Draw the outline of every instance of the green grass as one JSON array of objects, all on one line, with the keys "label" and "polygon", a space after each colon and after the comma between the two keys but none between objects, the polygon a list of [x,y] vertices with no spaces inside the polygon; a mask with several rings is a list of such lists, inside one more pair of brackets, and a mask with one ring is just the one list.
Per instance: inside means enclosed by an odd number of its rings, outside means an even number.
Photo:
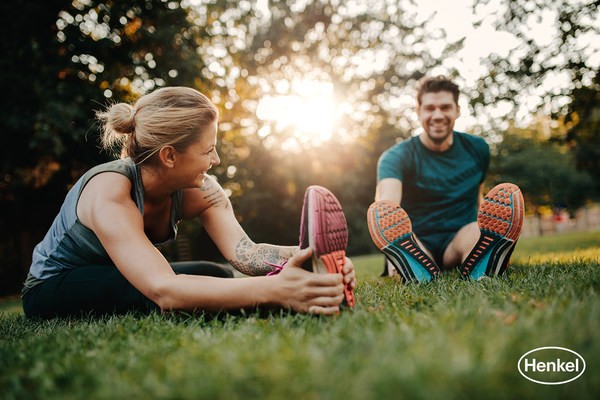
[{"label": "green grass", "polygon": [[[428,285],[402,285],[393,279],[377,277],[383,263],[380,254],[354,258],[359,280],[357,309],[330,319],[280,313],[269,315],[224,316],[213,319],[185,316],[128,316],[102,319],[27,321],[12,301],[0,305],[0,347],[0,398],[5,399],[107,399],[111,398],[270,399],[449,399],[478,398],[595,399],[600,391],[600,232],[520,240],[508,278],[489,279],[478,283],[462,282],[455,271]],[[517,361],[526,351],[543,346],[562,346],[576,351],[586,359],[586,372],[577,380],[561,386],[543,386],[525,380],[517,370]]]}]

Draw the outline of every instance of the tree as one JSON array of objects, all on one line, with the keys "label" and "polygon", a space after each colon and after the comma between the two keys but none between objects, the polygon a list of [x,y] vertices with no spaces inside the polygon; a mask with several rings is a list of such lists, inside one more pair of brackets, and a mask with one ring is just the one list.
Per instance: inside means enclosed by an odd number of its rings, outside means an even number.
[{"label": "tree", "polygon": [[[220,58],[213,57],[222,69],[215,68],[212,74],[227,89],[221,97],[222,165],[215,170],[225,188],[232,192],[231,200],[243,226],[253,239],[288,244],[297,243],[300,208],[304,191],[311,183],[326,186],[338,196],[344,208],[351,232],[350,253],[363,253],[373,248],[366,226],[366,211],[374,196],[376,165],[379,155],[399,138],[409,137],[414,127],[410,115],[414,102],[412,87],[424,73],[442,62],[430,55],[425,44],[434,37],[422,24],[416,24],[404,1],[355,1],[351,7],[334,0],[303,2],[272,0],[264,11],[242,5],[242,1],[228,8],[207,27],[214,41],[204,46],[224,49]],[[303,96],[294,91],[294,83],[328,85],[338,105],[339,116],[329,135],[324,127],[321,135],[309,137],[293,126],[280,127],[277,120],[257,119],[261,99],[270,97],[280,102],[286,96]],[[308,113],[301,118],[310,119],[316,116]],[[442,58],[455,49],[451,46]]]},{"label": "tree", "polygon": [[595,187],[597,191],[600,191],[600,79],[600,68],[595,74],[591,86],[575,88],[572,93],[572,99],[565,120],[569,125],[569,129],[564,137],[567,143],[573,143],[575,158],[578,167],[596,177]]},{"label": "tree", "polygon": [[[71,184],[92,165],[109,159],[111,155],[98,152],[94,111],[113,101],[134,100],[137,96],[160,86],[181,85],[199,88],[221,109],[219,150],[223,164],[211,170],[231,196],[238,219],[254,240],[286,244],[297,243],[300,206],[305,188],[312,183],[327,186],[341,199],[351,230],[350,251],[354,253],[372,250],[365,220],[366,211],[374,196],[376,162],[381,152],[399,138],[408,137],[414,125],[407,112],[413,107],[412,85],[429,69],[441,63],[427,52],[426,41],[439,38],[417,23],[404,5],[413,0],[356,0],[349,6],[337,0],[301,2],[274,0],[261,10],[252,1],[199,1],[136,0],[110,1],[80,0],[68,1],[36,1],[1,4],[0,11],[15,24],[2,26],[2,61],[0,79],[9,92],[10,106],[0,111],[7,143],[2,149],[0,184],[0,245],[2,282],[0,292],[16,288],[27,270],[33,247],[47,230]],[[307,140],[292,127],[278,127],[276,121],[257,118],[257,108],[264,97],[289,94],[294,79],[329,84],[342,110],[328,137],[316,137],[316,141]],[[196,222],[180,229],[201,243],[194,243],[193,256],[205,258],[214,251]],[[449,46],[443,58],[457,47]]]},{"label": "tree", "polygon": [[534,210],[542,206],[558,207],[567,207],[572,213],[588,201],[597,199],[599,193],[589,188],[593,186],[593,178],[585,171],[580,171],[576,169],[572,153],[568,150],[567,146],[547,141],[535,126],[526,129],[512,128],[503,134],[503,141],[493,149],[492,157],[488,182],[491,187],[502,182],[511,182],[517,184],[523,192],[526,201],[529,207]]},{"label": "tree", "polygon": [[[598,22],[600,0],[561,0],[557,1],[543,0],[501,0],[501,13],[495,17],[496,28],[514,34],[521,42],[505,59],[493,53],[486,62],[489,74],[482,78],[473,94],[473,104],[487,105],[500,103],[513,104],[512,118],[520,112],[531,113],[539,112],[550,116],[565,127],[552,139],[570,144],[578,167],[589,172],[595,179],[595,189],[600,188],[600,95],[600,64],[597,56],[600,50],[600,29]],[[543,25],[546,30],[543,36],[535,35]],[[477,4],[475,10],[490,2],[486,0]]]},{"label": "tree", "polygon": [[204,67],[196,52],[200,29],[193,30],[187,22],[187,11],[179,7],[179,3],[158,0],[106,2],[78,0],[72,1],[3,1],[0,11],[11,24],[3,24],[1,29],[2,53],[0,79],[7,101],[0,111],[5,144],[0,150],[0,207],[2,214],[0,221],[0,251],[2,255],[0,292],[11,290],[21,282],[30,262],[33,246],[40,240],[52,221],[70,185],[89,167],[109,158],[110,154],[99,154],[96,142],[97,132],[94,122],[94,109],[100,109],[110,101],[128,100],[159,85],[186,85],[204,89],[205,79],[197,72]]}]

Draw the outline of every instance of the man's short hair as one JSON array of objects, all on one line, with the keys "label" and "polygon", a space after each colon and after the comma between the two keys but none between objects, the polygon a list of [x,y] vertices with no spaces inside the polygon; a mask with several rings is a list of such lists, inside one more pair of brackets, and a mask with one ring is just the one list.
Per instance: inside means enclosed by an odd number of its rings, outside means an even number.
[{"label": "man's short hair", "polygon": [[455,102],[458,106],[459,89],[458,85],[457,85],[444,75],[440,75],[435,77],[425,77],[419,80],[417,88],[417,104],[421,104],[422,96],[426,93],[436,93],[444,91],[452,94]]}]

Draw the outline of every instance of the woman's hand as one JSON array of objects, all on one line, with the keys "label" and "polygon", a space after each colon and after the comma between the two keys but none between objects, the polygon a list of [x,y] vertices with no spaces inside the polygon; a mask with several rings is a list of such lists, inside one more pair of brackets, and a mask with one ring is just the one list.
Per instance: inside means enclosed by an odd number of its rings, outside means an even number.
[{"label": "woman's hand", "polygon": [[[301,268],[302,263],[312,257],[312,249],[308,248],[299,251],[288,261],[285,267],[278,275],[269,278],[277,281],[279,304],[284,308],[290,308],[298,312],[327,315],[339,314],[339,306],[344,299],[343,286],[345,279],[341,274],[318,274],[309,272]],[[354,270],[351,262],[347,262],[344,269],[348,282],[354,282]]]},{"label": "woman's hand", "polygon": [[343,281],[344,285],[345,285],[353,290],[356,288],[356,283],[355,270],[352,262],[347,256],[345,259],[345,264],[343,270]]}]

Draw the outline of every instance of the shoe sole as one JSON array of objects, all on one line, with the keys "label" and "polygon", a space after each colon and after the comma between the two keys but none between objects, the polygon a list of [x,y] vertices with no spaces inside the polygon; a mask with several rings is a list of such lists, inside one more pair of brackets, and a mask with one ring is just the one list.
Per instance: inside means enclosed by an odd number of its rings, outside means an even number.
[{"label": "shoe sole", "polygon": [[428,282],[435,278],[439,274],[440,270],[436,263],[422,250],[416,241],[412,231],[412,224],[406,212],[394,202],[383,200],[372,204],[368,211],[368,226],[371,237],[376,246],[387,255],[392,264],[405,281]]},{"label": "shoe sole", "polygon": [[[314,273],[343,273],[348,242],[348,231],[346,219],[339,201],[327,188],[314,185],[306,189],[304,200],[303,215],[307,220],[307,226],[301,227],[300,244],[302,249],[310,246],[313,250],[312,264]],[[355,301],[353,290],[349,285],[344,285],[345,303],[350,307],[354,307]],[[307,228],[307,232],[302,231]]]},{"label": "shoe sole", "polygon": [[466,279],[478,280],[484,276],[499,276],[506,272],[511,256],[520,235],[524,218],[524,201],[521,190],[514,184],[504,183],[496,186],[485,196],[478,212],[478,223],[480,230],[480,237],[477,243],[461,267],[461,276]]}]

